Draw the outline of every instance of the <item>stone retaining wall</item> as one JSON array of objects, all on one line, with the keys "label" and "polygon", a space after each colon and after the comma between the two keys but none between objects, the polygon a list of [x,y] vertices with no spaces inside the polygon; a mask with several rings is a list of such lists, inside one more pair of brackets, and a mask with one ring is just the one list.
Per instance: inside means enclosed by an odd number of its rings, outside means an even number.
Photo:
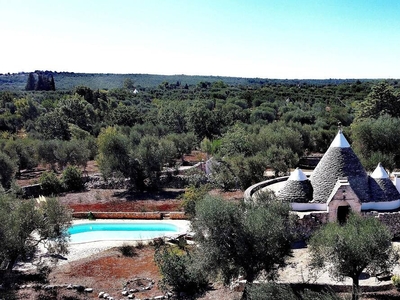
[{"label": "stone retaining wall", "polygon": [[367,215],[376,217],[384,224],[388,227],[390,231],[393,235],[394,239],[400,239],[400,212],[383,212],[383,213],[375,211],[370,211],[372,212],[363,212],[364,215]]},{"label": "stone retaining wall", "polygon": [[[137,219],[156,220],[160,220],[168,218],[171,219],[183,219],[181,220],[188,219],[183,212],[91,212],[95,219]],[[74,218],[84,219],[88,219],[89,215],[89,212],[75,212],[72,214]]]}]

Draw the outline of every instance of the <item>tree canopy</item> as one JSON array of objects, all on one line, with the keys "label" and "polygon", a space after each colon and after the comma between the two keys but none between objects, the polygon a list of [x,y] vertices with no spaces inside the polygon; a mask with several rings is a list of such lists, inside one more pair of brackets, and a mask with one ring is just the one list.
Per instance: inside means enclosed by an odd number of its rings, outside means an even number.
[{"label": "tree canopy", "polygon": [[289,206],[278,201],[273,197],[263,197],[261,202],[236,204],[215,197],[207,196],[201,201],[196,203],[196,217],[193,221],[193,227],[195,234],[195,238],[199,245],[198,249],[202,254],[204,265],[204,271],[215,275],[220,274],[226,284],[242,274],[250,285],[262,271],[268,279],[274,280],[277,276],[278,268],[284,266],[286,258],[291,254],[291,238],[289,222]]},{"label": "tree canopy", "polygon": [[57,199],[52,198],[42,199],[43,201],[36,202],[36,200],[20,200],[8,195],[0,195],[0,233],[1,237],[0,250],[0,260],[3,266],[11,270],[18,258],[23,260],[32,255],[38,250],[39,245],[43,245],[50,254],[64,254],[68,253],[68,245],[69,237],[66,229],[70,226],[72,218],[69,210],[60,204]]},{"label": "tree canopy", "polygon": [[329,223],[325,225],[310,238],[309,246],[311,257],[311,267],[315,269],[322,269],[327,268],[331,277],[337,280],[342,281],[346,277],[350,277],[353,282],[353,286],[352,299],[358,299],[359,295],[359,277],[364,270],[373,275],[386,271],[391,270],[399,258],[398,254],[394,249],[391,242],[392,237],[387,227],[381,223],[378,219],[371,217],[364,217],[354,213],[349,215],[347,222],[341,226],[339,223]]}]

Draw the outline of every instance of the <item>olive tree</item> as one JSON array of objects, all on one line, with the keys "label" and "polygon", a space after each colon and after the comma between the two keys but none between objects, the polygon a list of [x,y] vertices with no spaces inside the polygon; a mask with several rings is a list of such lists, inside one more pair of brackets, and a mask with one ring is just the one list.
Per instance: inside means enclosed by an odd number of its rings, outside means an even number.
[{"label": "olive tree", "polygon": [[309,245],[311,256],[311,268],[315,270],[328,268],[331,278],[341,281],[346,277],[350,277],[353,282],[352,299],[358,299],[359,295],[359,277],[364,270],[372,274],[388,271],[393,268],[394,264],[398,259],[398,254],[392,246],[391,241],[392,237],[387,227],[380,223],[378,219],[371,217],[365,217],[355,214],[350,214],[347,222],[343,225],[336,223],[328,223],[312,236]]},{"label": "olive tree", "polygon": [[354,149],[366,169],[372,171],[380,161],[390,171],[393,171],[395,167],[400,165],[400,151],[397,146],[400,141],[400,119],[392,117],[389,115],[384,115],[374,119],[371,118],[353,123],[351,127]]},{"label": "olive tree", "polygon": [[10,189],[11,186],[14,179],[17,168],[16,164],[15,163],[8,155],[3,152],[0,152],[0,188],[6,190]]},{"label": "olive tree", "polygon": [[262,272],[270,280],[276,280],[278,268],[284,266],[286,258],[291,254],[291,245],[292,237],[290,231],[289,206],[279,201],[274,197],[260,197],[259,201],[237,204],[215,197],[207,196],[196,204],[196,216],[192,224],[196,239],[199,245],[199,249],[203,254],[204,271],[212,275],[222,275],[225,285],[242,274],[248,281],[242,298],[246,298],[248,288]]},{"label": "olive tree", "polygon": [[198,259],[197,252],[193,250],[191,251],[184,251],[179,249],[175,246],[164,245],[157,248],[154,257],[156,263],[159,268],[162,278],[159,283],[160,287],[165,290],[170,288],[177,293],[183,292],[187,294],[194,294],[203,292],[208,288],[209,284],[207,276],[201,268],[201,264],[198,263]]},{"label": "olive tree", "polygon": [[39,245],[43,245],[49,254],[64,254],[68,253],[68,245],[69,237],[66,229],[70,226],[72,218],[69,210],[59,203],[57,199],[51,198],[46,199],[42,198],[42,201],[28,200],[20,200],[8,195],[0,195],[0,265],[11,271],[17,259],[24,259],[34,254],[38,249]]}]

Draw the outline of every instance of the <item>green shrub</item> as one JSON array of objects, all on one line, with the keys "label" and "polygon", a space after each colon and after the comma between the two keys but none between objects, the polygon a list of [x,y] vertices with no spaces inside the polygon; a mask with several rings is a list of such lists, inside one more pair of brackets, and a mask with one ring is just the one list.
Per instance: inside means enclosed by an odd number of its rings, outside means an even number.
[{"label": "green shrub", "polygon": [[82,173],[80,169],[76,166],[68,166],[64,171],[62,175],[62,180],[64,187],[66,191],[78,191],[82,190],[84,186],[82,178]]},{"label": "green shrub", "polygon": [[391,279],[394,286],[398,289],[400,288],[400,275],[395,274],[395,275],[392,276]]},{"label": "green shrub", "polygon": [[170,288],[177,293],[183,292],[191,295],[203,292],[207,289],[209,283],[207,277],[207,276],[198,263],[198,260],[194,258],[190,252],[184,252],[179,250],[175,247],[161,247],[156,250],[155,257],[155,261],[163,277],[159,282],[160,287],[165,290]]},{"label": "green shrub", "polygon": [[190,216],[188,217],[193,218],[196,214],[195,210],[196,202],[197,202],[203,199],[206,194],[207,194],[209,189],[210,189],[208,185],[204,185],[199,187],[193,186],[195,185],[191,185],[186,188],[185,192],[182,196],[183,202],[182,206],[184,207],[185,215]]},{"label": "green shrub", "polygon": [[41,174],[39,181],[43,195],[50,195],[55,194],[53,195],[59,194],[62,190],[62,185],[59,179],[56,174],[52,171],[46,171]]},{"label": "green shrub", "polygon": [[91,211],[89,211],[87,217],[89,220],[95,220],[96,219],[94,215]]}]

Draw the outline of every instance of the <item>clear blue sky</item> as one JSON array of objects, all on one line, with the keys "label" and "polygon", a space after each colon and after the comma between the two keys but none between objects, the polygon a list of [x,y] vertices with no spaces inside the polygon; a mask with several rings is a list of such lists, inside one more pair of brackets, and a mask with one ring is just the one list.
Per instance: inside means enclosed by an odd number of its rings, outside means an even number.
[{"label": "clear blue sky", "polygon": [[86,0],[0,0],[0,73],[41,70],[99,73],[132,73],[210,75],[271,78],[400,78],[400,0],[329,0],[325,1],[245,0],[240,1],[232,0]]}]

